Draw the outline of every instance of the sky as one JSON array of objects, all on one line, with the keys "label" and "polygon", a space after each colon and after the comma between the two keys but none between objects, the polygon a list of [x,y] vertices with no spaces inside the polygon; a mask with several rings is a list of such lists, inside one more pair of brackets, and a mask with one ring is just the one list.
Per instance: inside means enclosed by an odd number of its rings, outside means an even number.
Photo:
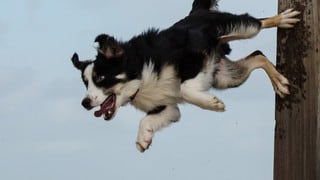
[{"label": "sky", "polygon": [[[220,113],[203,110],[192,105],[184,104],[180,105],[182,116],[180,121],[157,133],[149,150],[142,154],[136,150],[135,143],[139,121],[145,115],[131,106],[122,107],[115,118],[109,122],[94,117],[92,112],[87,111],[79,105],[85,93],[85,87],[80,78],[80,73],[72,65],[70,59],[73,53],[77,52],[81,59],[93,59],[96,53],[93,44],[94,38],[101,33],[107,33],[125,41],[151,27],[164,29],[187,15],[193,0],[174,1],[170,0],[119,0],[115,1],[107,0],[0,0],[0,173],[0,180],[67,180],[74,179],[81,180],[94,179],[131,180],[135,179],[172,180],[177,179],[192,180],[196,179],[207,180],[269,180],[273,178],[274,118],[274,93],[270,81],[262,70],[255,71],[246,83],[239,88],[223,91],[212,90],[212,92],[225,102],[227,112]],[[230,56],[234,61],[241,58],[260,48],[275,64],[276,50],[276,29],[262,31],[256,38],[232,43],[233,52]],[[275,15],[277,11],[277,0],[267,1],[245,0],[243,1],[221,0],[219,9],[237,14],[248,12],[255,17],[263,17]]]}]

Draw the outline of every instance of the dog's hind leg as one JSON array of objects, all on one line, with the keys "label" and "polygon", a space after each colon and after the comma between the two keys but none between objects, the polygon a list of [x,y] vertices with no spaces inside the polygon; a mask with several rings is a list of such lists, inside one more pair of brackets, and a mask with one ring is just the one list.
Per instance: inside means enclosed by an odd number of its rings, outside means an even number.
[{"label": "dog's hind leg", "polygon": [[226,43],[230,41],[242,39],[246,39],[251,38],[257,35],[260,31],[262,27],[262,25],[261,21],[247,14],[240,15],[236,15],[226,14],[225,16],[221,16],[221,22],[218,26],[221,32],[219,38],[220,42],[222,43]]},{"label": "dog's hind leg", "polygon": [[258,68],[264,69],[268,75],[271,81],[275,91],[280,97],[284,97],[284,96],[289,94],[288,85],[289,87],[289,81],[281,74],[277,71],[275,67],[260,51],[256,51],[250,55],[245,58],[235,62],[231,61],[225,57],[220,60],[220,62],[216,64],[215,71],[213,74],[214,79],[212,84],[214,88],[221,89],[230,88],[239,86],[246,81],[252,71]]},{"label": "dog's hind leg", "polygon": [[165,127],[170,125],[171,123],[176,122],[180,119],[180,113],[179,108],[175,105],[169,105],[165,106],[160,106],[149,112],[148,112],[147,116],[142,119],[140,123],[138,135],[137,139],[136,144],[137,149],[141,152],[143,152],[148,149],[152,142],[152,139],[156,131],[157,131]]},{"label": "dog's hind leg", "polygon": [[274,27],[285,28],[293,28],[296,23],[300,21],[300,19],[295,17],[301,13],[299,11],[295,11],[292,9],[287,9],[287,10],[273,17],[261,19],[262,28],[270,28]]},{"label": "dog's hind leg", "polygon": [[226,23],[222,23],[218,26],[222,30],[222,34],[219,38],[222,44],[224,43],[235,40],[252,38],[259,33],[261,29],[274,27],[285,28],[292,28],[296,23],[301,20],[295,17],[301,13],[292,9],[289,9],[276,16],[268,18],[257,19],[247,14],[241,15],[231,15],[225,16]]}]

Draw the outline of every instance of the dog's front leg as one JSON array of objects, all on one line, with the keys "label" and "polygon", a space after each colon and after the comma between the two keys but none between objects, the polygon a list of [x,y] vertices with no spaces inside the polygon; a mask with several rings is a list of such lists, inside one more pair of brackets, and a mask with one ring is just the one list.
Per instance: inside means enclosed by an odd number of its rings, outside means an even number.
[{"label": "dog's front leg", "polygon": [[152,139],[156,131],[157,131],[169,125],[174,122],[177,122],[180,118],[180,113],[179,108],[175,105],[169,105],[165,106],[160,106],[149,112],[146,117],[143,118],[140,123],[138,135],[137,139],[136,144],[137,149],[141,152],[143,152],[148,149],[152,142]]},{"label": "dog's front leg", "polygon": [[181,90],[180,88],[182,99],[187,102],[208,110],[212,110],[214,111],[221,112],[225,111],[225,106],[223,102],[220,99],[213,95],[208,92],[208,91],[211,87],[212,83],[212,72],[208,71],[209,72],[202,72],[198,74],[195,78],[187,80],[181,84]]},{"label": "dog's front leg", "polygon": [[225,110],[225,106],[223,102],[217,97],[213,95],[208,92],[204,92],[193,90],[195,89],[183,87],[181,91],[182,96],[183,100],[187,102],[195,105],[198,106],[203,109],[212,110],[218,112],[224,112]]}]

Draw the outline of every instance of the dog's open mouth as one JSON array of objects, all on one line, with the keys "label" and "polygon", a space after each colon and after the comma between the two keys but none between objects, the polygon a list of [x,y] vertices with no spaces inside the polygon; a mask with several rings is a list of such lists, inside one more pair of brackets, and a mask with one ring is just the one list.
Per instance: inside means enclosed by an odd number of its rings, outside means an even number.
[{"label": "dog's open mouth", "polygon": [[102,117],[100,116],[104,115],[104,119],[106,120],[110,120],[113,116],[113,115],[115,112],[116,96],[115,94],[111,94],[110,96],[106,98],[106,99],[100,106],[100,110],[94,112],[94,115],[97,117]]}]

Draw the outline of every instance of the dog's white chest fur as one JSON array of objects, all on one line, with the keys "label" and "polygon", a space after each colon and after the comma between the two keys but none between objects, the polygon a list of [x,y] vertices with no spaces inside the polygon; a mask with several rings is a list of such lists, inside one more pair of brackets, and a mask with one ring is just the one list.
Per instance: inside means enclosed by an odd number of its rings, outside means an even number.
[{"label": "dog's white chest fur", "polygon": [[160,74],[157,74],[154,70],[154,65],[151,63],[144,65],[141,79],[141,83],[139,89],[139,91],[134,99],[131,103],[137,108],[142,110],[146,112],[150,111],[154,108],[165,104],[169,105],[178,103],[181,101],[180,88],[180,80],[176,77],[176,73],[173,66],[167,66],[163,68]]}]

